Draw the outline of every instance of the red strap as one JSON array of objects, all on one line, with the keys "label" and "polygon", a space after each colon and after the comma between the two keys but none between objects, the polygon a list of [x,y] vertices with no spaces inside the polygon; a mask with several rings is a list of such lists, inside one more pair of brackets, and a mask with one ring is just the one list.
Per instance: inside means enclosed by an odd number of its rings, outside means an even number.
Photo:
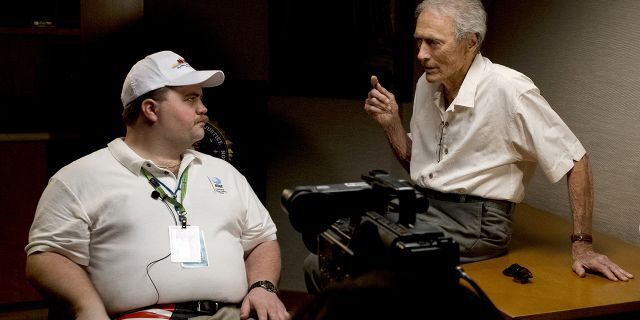
[{"label": "red strap", "polygon": [[163,304],[149,307],[144,309],[131,312],[120,316],[116,318],[116,320],[133,319],[141,319],[139,318],[148,319],[170,319],[171,315],[175,310],[175,304]]}]

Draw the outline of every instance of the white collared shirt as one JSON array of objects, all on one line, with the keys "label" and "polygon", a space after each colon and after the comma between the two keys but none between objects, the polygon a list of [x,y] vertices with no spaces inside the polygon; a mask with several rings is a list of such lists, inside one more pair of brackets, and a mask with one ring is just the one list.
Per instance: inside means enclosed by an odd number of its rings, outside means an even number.
[{"label": "white collared shirt", "polygon": [[143,166],[173,192],[177,191],[178,179],[169,172],[140,157],[120,139],[115,139],[109,145],[64,167],[51,178],[39,202],[26,249],[28,254],[40,251],[52,251],[63,255],[84,267],[102,299],[108,312],[113,314],[154,304],[159,297],[159,303],[173,303],[194,300],[210,300],[240,303],[247,291],[247,283],[244,254],[262,242],[276,239],[276,226],[242,174],[225,161],[191,150],[184,152],[179,177],[188,166],[188,180],[184,199],[179,199],[186,209],[189,225],[198,226],[203,234],[209,266],[200,268],[182,268],[181,263],[170,262],[169,227],[178,224],[172,207],[150,195],[154,189],[140,170]]},{"label": "white collared shirt", "polygon": [[454,101],[445,110],[441,83],[427,83],[424,73],[417,83],[411,122],[412,154],[410,170],[412,180],[419,185],[444,192],[470,194],[491,199],[500,199],[521,202],[524,197],[525,188],[539,164],[549,181],[555,183],[573,167],[573,162],[582,158],[586,152],[576,137],[540,94],[539,90],[528,77],[512,69],[496,64],[478,54],[475,58]]}]

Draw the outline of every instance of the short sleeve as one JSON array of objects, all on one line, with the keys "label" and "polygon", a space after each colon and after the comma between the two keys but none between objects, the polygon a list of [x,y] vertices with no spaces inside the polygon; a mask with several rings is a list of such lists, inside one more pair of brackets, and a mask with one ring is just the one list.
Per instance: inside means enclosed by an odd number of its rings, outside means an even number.
[{"label": "short sleeve", "polygon": [[245,183],[245,195],[246,211],[245,226],[241,238],[242,247],[244,251],[249,251],[259,244],[263,242],[277,239],[276,233],[277,229],[267,210],[255,194],[248,183]]},{"label": "short sleeve", "polygon": [[90,224],[84,208],[70,189],[60,180],[52,178],[41,196],[29,234],[28,245],[24,248],[27,254],[45,251],[58,253],[81,265],[87,266],[89,262],[89,247],[90,237],[89,228]]},{"label": "short sleeve", "polygon": [[524,160],[537,162],[549,181],[554,183],[560,180],[574,165],[574,161],[578,161],[585,155],[586,151],[576,136],[540,94],[537,88],[527,91],[520,95],[515,109],[514,122],[516,126],[516,135],[513,139],[514,147]]}]

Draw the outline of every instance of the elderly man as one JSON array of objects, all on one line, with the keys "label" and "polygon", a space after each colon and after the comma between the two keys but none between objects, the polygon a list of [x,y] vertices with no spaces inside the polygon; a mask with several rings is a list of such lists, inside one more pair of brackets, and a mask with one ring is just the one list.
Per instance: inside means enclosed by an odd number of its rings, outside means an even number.
[{"label": "elderly man", "polygon": [[440,227],[460,244],[462,261],[474,261],[494,257],[505,253],[511,236],[512,205],[523,200],[526,185],[539,165],[549,180],[555,183],[566,175],[575,231],[570,237],[572,244],[573,271],[582,277],[587,269],[599,272],[611,280],[627,280],[634,277],[604,256],[593,251],[592,243],[592,178],[588,155],[580,142],[544,99],[532,81],[523,74],[492,62],[479,53],[486,31],[486,14],[480,0],[425,0],[417,7],[415,37],[418,48],[418,59],[425,71],[417,83],[409,135],[403,127],[394,95],[383,87],[374,75],[371,79],[372,88],[363,108],[383,128],[398,159],[410,173],[412,180],[430,200],[430,210],[420,218]]},{"label": "elderly man", "polygon": [[[256,196],[243,176],[226,161],[190,149],[194,143],[203,138],[207,109],[202,102],[203,88],[220,85],[225,78],[221,70],[196,71],[180,56],[167,50],[147,56],[134,65],[125,79],[121,97],[124,108],[123,116],[127,129],[125,137],[116,139],[107,146],[66,166],[52,177],[40,200],[27,245],[27,274],[32,284],[46,296],[62,304],[75,319],[108,319],[117,315],[124,317],[151,317],[148,313],[159,312],[159,317],[169,314],[173,318],[247,319],[252,313],[259,319],[285,319],[289,317],[276,293],[281,264],[275,226],[267,211]],[[153,309],[143,314],[121,315],[148,308]]]}]

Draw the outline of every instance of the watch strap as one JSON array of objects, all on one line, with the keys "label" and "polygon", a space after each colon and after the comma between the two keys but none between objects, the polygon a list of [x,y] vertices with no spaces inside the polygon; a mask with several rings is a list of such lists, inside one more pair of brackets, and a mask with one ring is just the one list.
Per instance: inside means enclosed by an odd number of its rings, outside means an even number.
[{"label": "watch strap", "polygon": [[259,287],[264,289],[277,295],[279,292],[278,288],[271,282],[267,280],[259,280],[250,285],[249,290],[250,291],[255,288]]},{"label": "watch strap", "polygon": [[592,235],[584,233],[575,233],[570,236],[570,238],[572,243],[578,241],[592,243],[593,241]]}]

